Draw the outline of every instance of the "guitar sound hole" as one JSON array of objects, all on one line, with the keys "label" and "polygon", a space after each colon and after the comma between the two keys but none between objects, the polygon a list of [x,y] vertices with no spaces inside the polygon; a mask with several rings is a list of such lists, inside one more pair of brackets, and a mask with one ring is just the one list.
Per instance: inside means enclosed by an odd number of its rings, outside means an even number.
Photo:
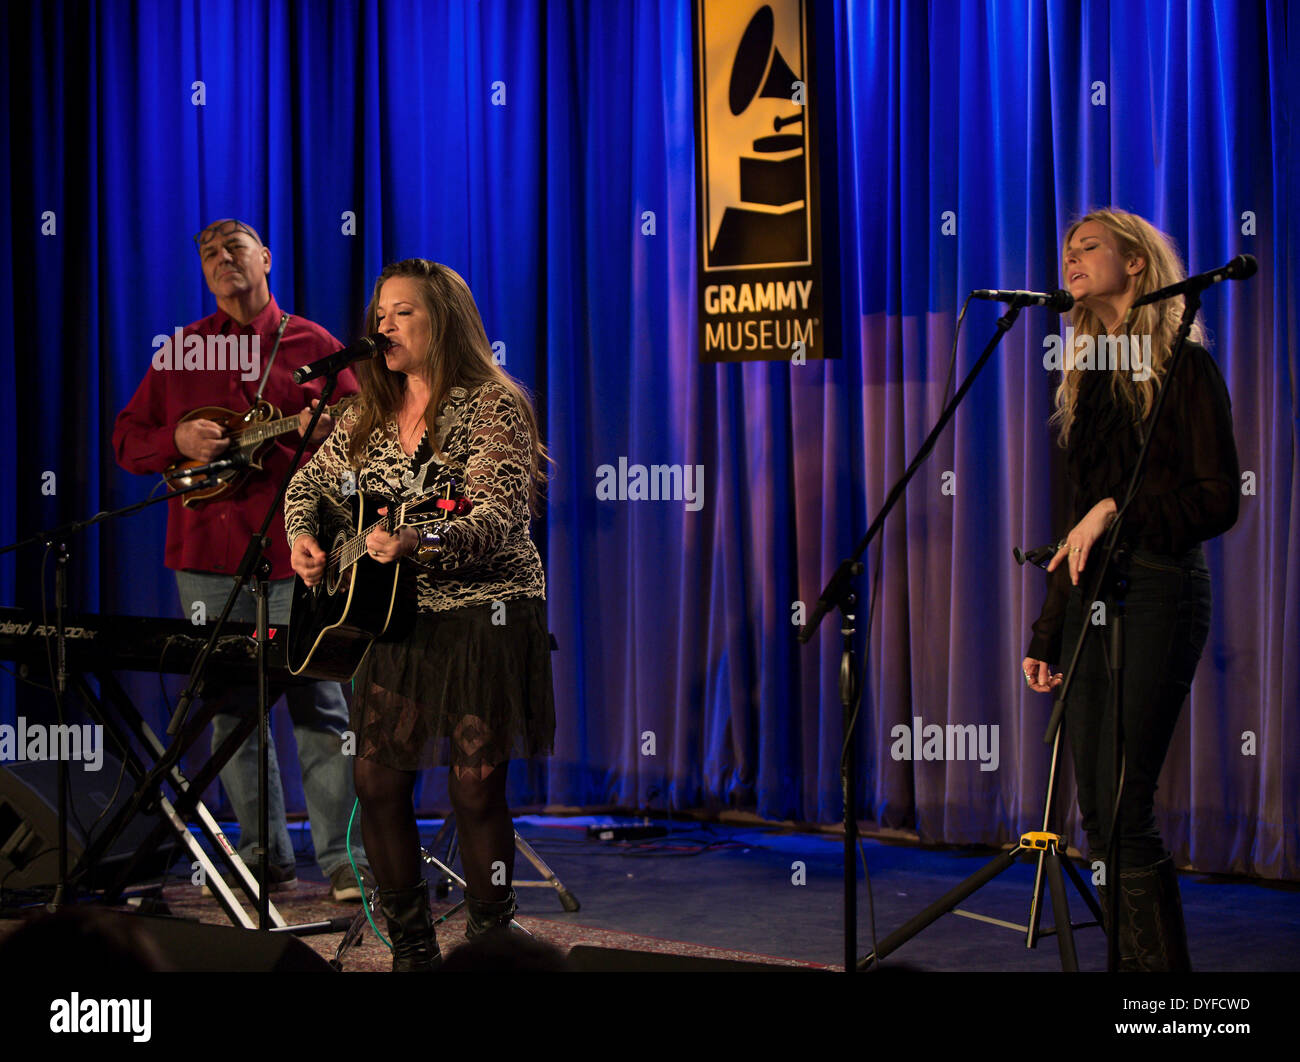
[{"label": "guitar sound hole", "polygon": [[[329,594],[333,595],[337,593],[344,580],[342,569],[336,564],[327,560],[327,565],[324,582]],[[347,535],[339,534],[334,539],[330,548],[330,556],[336,556],[341,550]]]}]

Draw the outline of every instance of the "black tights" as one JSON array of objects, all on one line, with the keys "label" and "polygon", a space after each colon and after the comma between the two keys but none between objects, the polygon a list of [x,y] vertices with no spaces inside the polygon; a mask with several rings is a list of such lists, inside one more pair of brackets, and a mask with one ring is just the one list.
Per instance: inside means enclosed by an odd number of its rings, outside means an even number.
[{"label": "black tights", "polygon": [[[505,795],[508,762],[492,766],[451,768],[448,790],[455,815],[467,893],[475,899],[487,901],[503,900],[510,894],[515,854],[513,825]],[[413,802],[416,772],[396,770],[360,757],[355,762],[355,787],[361,806],[362,834],[367,857],[382,890],[409,888],[421,881],[420,846]]]}]

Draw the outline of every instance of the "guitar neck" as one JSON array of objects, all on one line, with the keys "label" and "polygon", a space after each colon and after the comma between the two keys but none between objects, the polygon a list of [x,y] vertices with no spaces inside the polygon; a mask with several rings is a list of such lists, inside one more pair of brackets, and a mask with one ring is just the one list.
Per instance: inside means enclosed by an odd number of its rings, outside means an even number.
[{"label": "guitar neck", "polygon": [[418,507],[438,498],[437,491],[428,491],[409,499],[394,507],[390,507],[389,513],[360,530],[356,536],[344,542],[330,559],[337,560],[339,570],[344,571],[353,565],[367,553],[366,540],[371,532],[382,527],[390,534],[405,523],[407,511]]},{"label": "guitar neck", "polygon": [[356,563],[360,558],[366,554],[366,539],[370,532],[379,526],[385,521],[381,520],[364,529],[355,537],[348,540],[340,547],[338,555],[338,567],[340,571],[345,571]]}]

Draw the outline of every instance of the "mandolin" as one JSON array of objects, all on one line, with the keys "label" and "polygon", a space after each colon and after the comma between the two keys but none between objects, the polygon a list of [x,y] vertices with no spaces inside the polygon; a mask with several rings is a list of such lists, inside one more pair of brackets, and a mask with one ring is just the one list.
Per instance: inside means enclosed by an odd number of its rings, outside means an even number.
[{"label": "mandolin", "polygon": [[[282,417],[277,408],[265,401],[260,401],[243,413],[217,406],[200,407],[186,414],[178,423],[199,419],[207,419],[221,426],[231,441],[230,446],[213,460],[244,456],[248,461],[239,467],[195,476],[184,475],[187,470],[205,466],[208,462],[189,459],[174,463],[164,473],[170,488],[177,489],[210,480],[216,481],[212,486],[185,494],[181,500],[189,508],[236,492],[250,473],[261,470],[266,448],[277,438],[298,429],[298,414]],[[339,415],[355,401],[356,396],[348,396],[325,410],[332,417]]]},{"label": "mandolin", "polygon": [[[414,591],[405,560],[381,563],[367,554],[366,539],[371,531],[381,527],[392,535],[401,526],[422,527],[468,513],[474,504],[465,497],[453,497],[455,487],[448,485],[440,497],[435,490],[396,501],[358,490],[341,504],[322,494],[317,507],[317,539],[327,556],[325,569],[315,587],[310,587],[295,573],[286,655],[288,666],[292,674],[343,682],[350,681],[375,639],[401,638],[414,616]],[[387,506],[387,514],[380,515],[378,510]]]}]

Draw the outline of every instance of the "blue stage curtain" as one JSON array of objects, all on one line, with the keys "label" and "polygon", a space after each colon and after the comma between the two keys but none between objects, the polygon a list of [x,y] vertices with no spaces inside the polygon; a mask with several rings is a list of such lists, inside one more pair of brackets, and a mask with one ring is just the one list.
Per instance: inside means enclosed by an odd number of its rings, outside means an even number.
[{"label": "blue stage curtain", "polygon": [[[475,0],[103,3],[9,5],[0,122],[9,154],[0,299],[4,324],[0,539],[141,498],[150,486],[114,466],[108,434],[150,360],[151,338],[213,311],[189,236],[213,217],[239,215],[258,225],[274,257],[271,286],[281,305],[348,339],[356,334],[373,279],[385,262],[417,254],[446,262],[467,277],[507,369],[533,389],[557,469],[535,534],[545,553],[560,724],[554,758],[513,773],[515,803],[745,809],[769,818],[829,822],[839,818],[838,621],[829,618],[811,647],[796,646],[792,619],[855,544],[940,411],[957,306],[971,287],[1056,287],[1059,238],[1073,217],[1102,204],[1135,210],[1174,234],[1194,271],[1249,251],[1261,264],[1256,279],[1209,292],[1203,314],[1232,397],[1241,465],[1257,478],[1234,529],[1207,548],[1216,594],[1213,629],[1157,795],[1161,826],[1178,860],[1206,869],[1297,877],[1297,666],[1300,534],[1296,452],[1296,203],[1300,190],[1289,101],[1300,97],[1292,14],[1284,3],[815,3],[828,144],[820,166],[837,193],[827,308],[842,324],[842,357],[822,364],[698,364],[690,3]],[[863,815],[940,842],[1003,842],[1038,824],[1048,759],[1041,737],[1051,702],[1026,691],[1017,671],[1045,586],[1011,562],[1011,545],[1050,542],[1066,530],[1057,451],[1046,426],[1055,379],[1042,368],[1043,338],[1059,320],[1030,309],[1002,344],[869,554],[858,618],[879,575],[860,728]],[[74,561],[74,607],[144,615],[177,615],[175,584],[161,565],[164,517],[157,509],[83,536]],[[597,468],[620,461],[703,466],[705,504],[597,501]],[[893,759],[893,727],[914,721],[999,726],[999,766]],[[0,562],[0,601],[35,605],[39,550]],[[958,380],[976,359],[998,311],[982,304],[969,312],[958,351]],[[137,676],[130,687],[163,720],[157,681]],[[446,805],[440,774],[420,794],[425,807]],[[13,682],[3,680],[0,722],[16,713]],[[288,802],[302,807],[296,768],[287,769]]]}]

